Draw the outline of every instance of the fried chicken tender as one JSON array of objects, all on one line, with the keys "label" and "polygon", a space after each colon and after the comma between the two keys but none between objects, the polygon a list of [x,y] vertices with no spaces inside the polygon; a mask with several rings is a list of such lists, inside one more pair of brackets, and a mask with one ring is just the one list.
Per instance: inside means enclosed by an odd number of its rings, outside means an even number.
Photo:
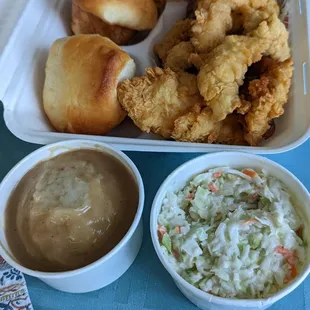
[{"label": "fried chicken tender", "polygon": [[241,102],[238,94],[239,88],[242,84],[248,67],[255,62],[257,62],[261,59],[263,54],[269,46],[268,40],[259,40],[256,38],[241,36],[228,36],[221,45],[216,48],[208,55],[206,63],[202,66],[198,75],[198,87],[206,102],[205,104],[211,108],[214,114],[215,120],[219,121],[225,119],[227,115],[231,113],[237,108],[241,106]]},{"label": "fried chicken tender", "polygon": [[[266,133],[270,127],[269,122],[268,114],[272,107],[272,106],[276,104],[276,100],[271,94],[267,92],[264,96],[258,98],[252,102],[252,107],[248,113],[245,117],[246,124],[248,132],[245,135],[245,139],[251,146],[255,146],[259,144],[259,143],[263,138],[264,133]],[[262,81],[257,81],[252,87],[260,87],[259,84]]]},{"label": "fried chicken tender", "polygon": [[164,66],[165,68],[169,68],[174,71],[176,72],[180,71],[184,71],[189,68],[193,65],[189,62],[189,59],[190,55],[194,52],[194,48],[190,41],[187,42],[181,42],[175,46],[167,53],[167,57],[165,63],[164,61]]},{"label": "fried chicken tender", "polygon": [[205,53],[210,51],[217,46],[222,43],[225,37],[227,32],[231,29],[233,24],[232,22],[231,9],[232,5],[230,0],[229,1],[223,0],[218,0],[214,1],[198,1],[198,8],[195,13],[196,17],[196,21],[193,23],[192,30],[192,36],[191,41],[195,48],[198,53]]},{"label": "fried chicken tender", "polygon": [[269,0],[267,1],[266,1],[260,6],[251,1],[250,0],[248,5],[244,6],[240,9],[241,12],[244,17],[244,21],[243,25],[245,32],[245,33],[249,33],[253,31],[258,27],[261,22],[268,19],[269,17],[274,15],[279,16],[280,10],[277,0]]},{"label": "fried chicken tender", "polygon": [[160,43],[154,45],[154,51],[162,61],[165,61],[168,53],[172,48],[178,44],[183,41],[189,41],[190,37],[190,31],[192,22],[189,18],[184,20],[178,21],[164,37]]},{"label": "fried chicken tender", "polygon": [[204,63],[206,63],[208,59],[207,60],[208,54],[205,54],[191,53],[188,58],[188,62],[193,65],[198,69],[200,69]]},{"label": "fried chicken tender", "polygon": [[243,118],[239,115],[234,114],[230,114],[222,121],[216,123],[215,127],[212,131],[208,137],[208,143],[226,144],[233,145],[248,145],[244,137],[243,127],[242,126]]},{"label": "fried chicken tender", "polygon": [[251,103],[243,98],[240,97],[241,103],[240,108],[239,106],[236,110],[236,112],[239,114],[244,115],[250,111],[251,107]]},{"label": "fried chicken tender", "polygon": [[190,111],[175,120],[172,136],[175,140],[189,142],[211,143],[241,145],[247,144],[245,140],[240,120],[240,116],[233,114],[228,115],[225,120],[218,122],[214,121],[212,110],[208,107],[204,107],[197,105]]},{"label": "fried chicken tender", "polygon": [[201,104],[202,100],[197,87],[197,80],[196,76],[186,73],[176,73],[169,69],[164,70],[157,67],[153,69],[150,68],[146,69],[147,76],[136,77],[131,80],[125,80],[118,85],[118,99],[120,103],[127,112],[129,116],[142,131],[149,132],[151,131],[159,134],[166,138],[170,138],[174,127],[174,122],[177,118],[190,110],[197,103]]},{"label": "fried chicken tender", "polygon": [[187,113],[181,116],[175,120],[174,125],[174,129],[172,133],[172,138],[179,141],[192,142],[207,142],[209,135],[215,127],[216,122],[213,118],[212,110],[208,107],[204,107],[201,105],[197,104]]},{"label": "fried chicken tender", "polygon": [[228,33],[238,33],[244,28],[246,34],[257,28],[261,22],[267,19],[274,14],[279,15],[279,7],[276,0],[200,0],[198,3],[198,8],[195,13],[196,19],[192,27],[192,36],[191,41],[198,53],[205,53],[209,52],[217,46],[222,43]]},{"label": "fried chicken tender", "polygon": [[269,56],[273,59],[282,62],[290,58],[291,54],[289,44],[288,42],[289,34],[284,24],[280,20],[276,14],[270,16],[267,20],[261,23],[259,27],[250,34],[253,37],[260,39],[266,39],[270,41],[270,47],[265,51],[264,56]]},{"label": "fried chicken tender", "polygon": [[257,145],[263,139],[263,135],[267,132],[270,127],[269,121],[280,116],[284,113],[283,105],[287,102],[293,71],[293,62],[291,58],[281,63],[275,61],[271,64],[266,73],[262,75],[260,79],[251,81],[249,87],[249,91],[252,98],[251,107],[250,111],[246,114],[245,119],[247,133],[245,134],[245,138],[248,143],[253,146]]},{"label": "fried chicken tender", "polygon": [[276,104],[272,108],[268,115],[271,119],[280,117],[284,112],[283,105],[287,102],[288,98],[288,94],[290,89],[293,72],[294,69],[292,57],[282,63],[275,63],[268,71],[268,75],[270,79],[270,83],[269,86],[271,94],[276,98]]},{"label": "fried chicken tender", "polygon": [[219,121],[225,119],[227,115],[231,113],[236,109],[243,105],[238,94],[239,88],[243,83],[248,67],[254,63],[260,61],[263,55],[269,55],[274,59],[287,59],[290,55],[290,50],[287,44],[286,29],[275,14],[266,21],[262,22],[256,30],[249,36],[227,36],[221,45],[220,45],[207,55],[204,66],[203,64],[198,75],[198,87],[208,106],[212,109],[215,119]]}]

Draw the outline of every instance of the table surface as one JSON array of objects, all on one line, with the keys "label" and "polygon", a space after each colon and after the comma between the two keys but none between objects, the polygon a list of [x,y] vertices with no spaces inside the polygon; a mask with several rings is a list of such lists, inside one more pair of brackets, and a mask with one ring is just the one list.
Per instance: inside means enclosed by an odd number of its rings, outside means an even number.
[{"label": "table surface", "polygon": [[[119,280],[100,290],[85,294],[70,294],[57,291],[51,288],[39,280],[31,277],[26,277],[29,292],[35,310],[61,309],[91,309],[128,310],[149,309],[153,310],[196,309],[178,290],[158,259],[152,245],[149,230],[149,218],[152,201],[158,188],[168,174],[181,164],[200,155],[196,154],[150,153],[126,152],[140,170],[144,182],[146,198],[143,217],[144,225],[144,237],[142,247],[138,256],[134,263],[130,268]],[[25,156],[39,147],[39,145],[30,144],[22,141],[13,136],[7,129],[2,118],[3,110],[0,102],[0,181],[15,164]],[[302,146],[292,151],[283,154],[267,156],[285,167],[298,177],[310,191],[310,171],[309,167],[310,149],[310,139]],[[299,310],[310,309],[310,276],[304,283],[288,296],[273,306],[271,310],[290,309]]]}]

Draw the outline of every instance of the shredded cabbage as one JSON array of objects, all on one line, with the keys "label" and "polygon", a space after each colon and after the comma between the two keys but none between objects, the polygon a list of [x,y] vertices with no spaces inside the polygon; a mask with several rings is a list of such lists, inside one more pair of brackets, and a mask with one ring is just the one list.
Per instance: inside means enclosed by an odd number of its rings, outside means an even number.
[{"label": "shredded cabbage", "polygon": [[165,229],[164,235],[160,238],[163,252],[176,271],[188,282],[204,291],[223,297],[236,298],[262,298],[267,297],[281,289],[294,278],[303,267],[306,259],[305,243],[300,233],[303,226],[302,220],[293,204],[291,197],[284,185],[274,177],[267,175],[266,171],[258,172],[251,169],[236,170],[228,167],[222,167],[210,170],[195,177],[181,190],[177,192],[169,192],[164,200],[158,219],[158,224]]}]

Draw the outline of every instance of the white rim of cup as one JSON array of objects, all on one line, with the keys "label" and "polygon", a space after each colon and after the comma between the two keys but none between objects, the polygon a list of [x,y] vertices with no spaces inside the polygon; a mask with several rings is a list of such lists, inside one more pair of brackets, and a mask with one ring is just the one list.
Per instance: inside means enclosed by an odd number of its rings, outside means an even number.
[{"label": "white rim of cup", "polygon": [[[0,192],[2,187],[11,177],[14,172],[21,166],[30,160],[35,155],[45,150],[57,147],[67,149],[68,152],[80,149],[92,149],[100,151],[100,147],[102,151],[107,150],[124,164],[124,161],[131,170],[132,174],[136,180],[139,193],[139,201],[134,219],[130,227],[127,232],[117,245],[110,251],[102,257],[92,263],[80,268],[68,271],[58,272],[46,272],[38,271],[24,267],[16,261],[6,251],[0,242],[0,255],[13,267],[28,275],[41,278],[52,279],[62,278],[75,275],[80,274],[105,262],[117,253],[128,241],[133,234],[141,219],[144,205],[145,195],[143,181],[139,171],[131,159],[127,155],[105,143],[89,140],[66,140],[44,146],[32,152],[18,162],[6,175],[0,183]],[[33,167],[42,160],[34,163],[26,173]]]},{"label": "white rim of cup", "polygon": [[150,219],[150,229],[153,246],[159,259],[165,268],[172,277],[175,280],[179,282],[188,290],[200,298],[213,303],[229,306],[241,306],[246,307],[248,306],[260,308],[268,304],[272,304],[289,294],[303,282],[310,272],[310,262],[304,269],[290,284],[268,298],[252,299],[233,299],[215,296],[199,289],[189,283],[176,272],[166,259],[161,251],[157,233],[157,221],[158,215],[155,215],[155,210],[160,209],[162,205],[162,201],[159,201],[159,198],[162,194],[172,178],[182,170],[190,163],[198,162],[203,158],[210,158],[222,155],[223,154],[231,156],[246,156],[256,161],[263,162],[270,164],[281,170],[295,180],[301,188],[304,193],[308,196],[310,201],[310,195],[308,191],[301,181],[288,170],[279,164],[267,158],[249,153],[239,152],[216,152],[214,153],[206,154],[197,157],[182,164],[169,174],[159,188],[156,194],[152,204]]}]

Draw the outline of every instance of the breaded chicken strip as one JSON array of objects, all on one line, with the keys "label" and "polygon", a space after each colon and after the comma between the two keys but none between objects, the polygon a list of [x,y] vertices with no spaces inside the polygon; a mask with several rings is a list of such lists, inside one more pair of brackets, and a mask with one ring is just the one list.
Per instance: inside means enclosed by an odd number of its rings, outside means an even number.
[{"label": "breaded chicken strip", "polygon": [[249,85],[249,93],[252,98],[250,111],[246,114],[245,119],[247,133],[244,135],[249,144],[255,146],[263,139],[263,135],[270,129],[269,121],[280,116],[284,113],[283,105],[288,101],[288,95],[291,83],[291,79],[293,72],[293,63],[292,59],[289,59],[281,63],[273,61],[266,73],[262,75],[260,79],[251,81]]},{"label": "breaded chicken strip", "polygon": [[172,136],[175,140],[189,142],[212,143],[236,145],[243,145],[247,144],[244,138],[244,134],[240,120],[241,116],[233,114],[228,115],[226,119],[217,123],[213,117],[212,110],[207,107],[203,107],[196,105],[191,111],[176,119]]},{"label": "breaded chicken strip", "polygon": [[167,53],[167,57],[165,63],[164,61],[164,66],[165,68],[169,68],[174,71],[176,72],[180,71],[184,71],[189,68],[193,65],[189,62],[189,59],[190,55],[194,52],[194,48],[190,41],[186,41],[188,42],[181,42],[175,46]]},{"label": "breaded chicken strip", "polygon": [[[290,55],[290,51],[284,38],[286,35],[286,29],[279,19],[274,15],[266,21],[262,22],[256,30],[249,36],[227,36],[221,45],[220,45],[207,55],[204,66],[203,64],[198,75],[198,87],[208,106],[212,109],[214,115],[214,119],[219,121],[225,119],[227,115],[231,113],[242,105],[238,94],[239,88],[243,83],[248,67],[261,59],[263,55],[269,55],[275,59],[284,59]],[[281,46],[282,50],[278,50]]]},{"label": "breaded chicken strip", "polygon": [[188,58],[188,62],[193,65],[198,69],[200,69],[205,62],[206,64],[207,60],[208,54],[205,54],[191,53]]},{"label": "breaded chicken strip", "polygon": [[209,135],[215,127],[216,122],[213,118],[212,110],[208,107],[203,107],[202,105],[196,104],[192,110],[176,119],[174,123],[174,129],[172,133],[172,138],[179,141],[192,142],[207,142]]},{"label": "breaded chicken strip", "polygon": [[[252,102],[252,106],[250,110],[246,115],[245,118],[247,130],[248,131],[245,135],[245,139],[251,146],[255,146],[259,144],[259,143],[263,138],[264,133],[266,133],[270,127],[269,123],[270,119],[268,118],[268,114],[272,107],[272,106],[276,104],[276,100],[271,94],[267,92],[266,94],[258,98]],[[252,81],[256,84],[253,83],[252,87],[260,87],[258,84],[262,81]]]},{"label": "breaded chicken strip", "polygon": [[208,137],[208,143],[226,144],[231,145],[246,145],[248,144],[244,138],[244,134],[242,125],[243,117],[239,115],[234,114],[230,114],[222,121],[216,123],[215,127]]},{"label": "breaded chicken strip", "polygon": [[241,106],[241,102],[239,96],[239,86],[242,85],[248,66],[260,60],[263,54],[268,48],[270,43],[266,40],[258,40],[254,38],[242,36],[228,36],[221,45],[216,48],[208,55],[206,63],[202,66],[198,75],[198,87],[208,106],[213,110],[215,120],[219,121],[225,119],[227,115],[231,113],[237,108]]},{"label": "breaded chicken strip", "polygon": [[256,29],[262,21],[267,20],[270,16],[274,15],[278,16],[280,12],[280,9],[277,0],[270,0],[266,1],[262,1],[265,2],[263,5],[259,6],[254,2],[256,1],[249,1],[248,5],[243,6],[240,10],[240,11],[244,17],[244,21],[243,25],[245,32],[245,33],[249,33]]},{"label": "breaded chicken strip", "polygon": [[164,37],[160,43],[154,45],[154,51],[162,61],[165,61],[168,53],[173,47],[183,41],[189,41],[190,37],[190,31],[192,22],[189,18],[184,20],[178,21]]},{"label": "breaded chicken strip", "polygon": [[284,24],[279,19],[275,13],[274,15],[270,16],[266,21],[261,23],[259,27],[250,34],[250,36],[255,37],[259,39],[265,39],[269,40],[270,44],[269,48],[268,48],[264,54],[264,56],[269,56],[273,59],[282,62],[290,58],[291,54],[289,44],[288,42],[289,34]]},{"label": "breaded chicken strip", "polygon": [[232,9],[232,4],[230,0],[225,0],[201,1],[198,2],[198,8],[195,13],[196,19],[192,27],[192,36],[191,41],[195,48],[198,53],[205,53],[210,51],[217,46],[222,43],[225,37],[227,32],[231,29],[233,24],[232,19],[231,13]]},{"label": "breaded chicken strip", "polygon": [[195,13],[196,19],[192,27],[192,36],[191,41],[198,53],[206,53],[211,51],[217,46],[222,43],[228,33],[238,33],[244,28],[246,34],[257,28],[261,22],[267,19],[274,14],[279,15],[279,7],[276,0],[200,0],[198,3],[198,8]]},{"label": "breaded chicken strip", "polygon": [[288,98],[288,94],[290,89],[293,72],[294,68],[293,66],[293,62],[292,58],[291,58],[281,63],[274,62],[274,65],[271,66],[267,73],[269,77],[270,81],[269,88],[271,93],[276,99],[276,104],[272,108],[268,115],[268,117],[272,119],[281,116],[284,112],[283,106],[287,103]]},{"label": "breaded chicken strip", "polygon": [[199,93],[197,86],[197,81],[196,76],[186,73],[176,73],[169,69],[146,69],[147,75],[140,77],[136,77],[131,80],[126,80],[120,83],[118,87],[118,99],[120,103],[127,112],[129,116],[142,131],[149,132],[151,131],[159,134],[166,138],[170,138],[174,125],[174,120],[191,109],[196,103],[201,104],[203,100]]}]

